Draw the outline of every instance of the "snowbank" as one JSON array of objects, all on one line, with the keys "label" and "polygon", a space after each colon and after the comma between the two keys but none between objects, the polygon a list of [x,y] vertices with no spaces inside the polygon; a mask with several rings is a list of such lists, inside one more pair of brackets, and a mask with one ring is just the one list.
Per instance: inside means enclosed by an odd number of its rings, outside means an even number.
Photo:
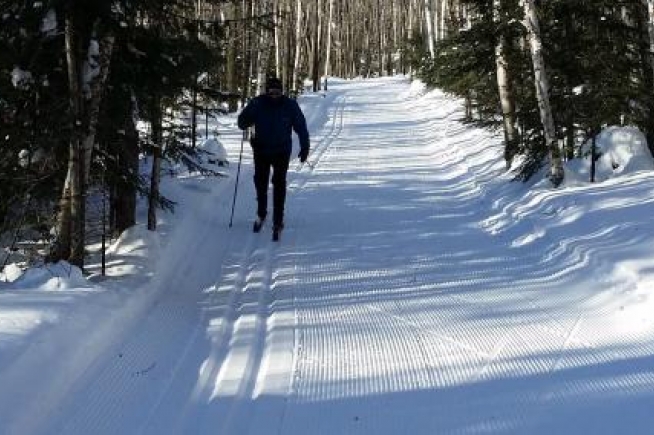
[{"label": "snowbank", "polygon": [[[635,127],[627,127],[613,126],[605,129],[598,135],[596,142],[596,153],[599,157],[596,162],[595,182],[601,182],[641,171],[654,171],[654,160],[647,146],[647,141],[643,133]],[[582,152],[585,158],[575,159],[566,163],[566,178],[564,186],[576,186],[590,182],[590,168],[591,164],[590,153],[591,146],[589,142],[584,145]]]},{"label": "snowbank", "polygon": [[28,269],[22,273],[16,265],[9,265],[7,271],[3,273],[7,279],[11,284],[9,288],[18,289],[38,289],[47,291],[64,290],[68,290],[78,288],[87,288],[93,285],[84,277],[81,270],[67,262],[62,261],[55,264],[49,264],[38,267]]},{"label": "snowbank", "polygon": [[224,146],[218,139],[214,137],[210,137],[202,143],[201,148],[209,153],[208,162],[212,164],[216,164],[218,166],[225,166],[229,165],[229,162],[227,152]]}]

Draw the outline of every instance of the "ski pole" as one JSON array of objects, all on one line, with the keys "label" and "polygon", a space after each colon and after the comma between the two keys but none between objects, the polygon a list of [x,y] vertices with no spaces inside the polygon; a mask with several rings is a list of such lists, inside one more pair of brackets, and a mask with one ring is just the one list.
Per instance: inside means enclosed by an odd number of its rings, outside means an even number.
[{"label": "ski pole", "polygon": [[245,129],[243,132],[240,149],[238,166],[237,169],[237,173],[234,192],[230,219],[229,226],[231,228],[233,224],[233,220],[236,201],[240,174],[242,159],[244,144],[245,139],[246,135]]}]

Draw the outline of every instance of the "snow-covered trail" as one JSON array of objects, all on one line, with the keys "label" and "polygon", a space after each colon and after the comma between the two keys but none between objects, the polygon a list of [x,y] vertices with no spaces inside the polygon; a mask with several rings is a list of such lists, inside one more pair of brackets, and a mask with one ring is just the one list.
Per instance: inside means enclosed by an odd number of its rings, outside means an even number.
[{"label": "snow-covered trail", "polygon": [[490,205],[502,200],[486,186],[501,173],[500,162],[483,156],[497,152],[489,135],[459,124],[460,105],[444,96],[417,102],[402,79],[379,80],[333,83],[326,101],[329,119],[313,119],[311,165],[291,169],[286,230],[279,245],[269,241],[269,228],[257,236],[249,231],[254,209],[251,174],[247,165],[241,179],[241,200],[232,230],[227,228],[232,194],[218,188],[174,236],[175,254],[164,260],[157,301],[131,333],[82,375],[41,433],[58,434],[344,434],[649,433],[654,424],[654,335],[612,329],[617,309],[602,303],[596,287],[612,285],[587,272],[603,265],[602,246],[612,246],[612,234],[589,224],[587,236],[572,239],[547,237],[511,243],[489,216]]}]

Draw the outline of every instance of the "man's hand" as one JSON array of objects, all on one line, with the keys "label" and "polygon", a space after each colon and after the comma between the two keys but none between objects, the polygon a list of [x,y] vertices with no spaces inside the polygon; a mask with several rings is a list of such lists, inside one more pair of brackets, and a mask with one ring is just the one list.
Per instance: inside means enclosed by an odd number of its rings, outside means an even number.
[{"label": "man's hand", "polygon": [[298,157],[302,163],[306,162],[307,159],[309,154],[309,149],[307,148],[302,148],[299,153],[298,156]]}]

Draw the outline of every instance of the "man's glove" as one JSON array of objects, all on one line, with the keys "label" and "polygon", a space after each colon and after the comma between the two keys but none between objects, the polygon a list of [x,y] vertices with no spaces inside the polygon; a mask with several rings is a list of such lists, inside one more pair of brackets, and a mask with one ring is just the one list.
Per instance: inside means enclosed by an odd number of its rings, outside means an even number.
[{"label": "man's glove", "polygon": [[306,162],[307,159],[309,154],[309,148],[302,148],[299,153],[298,156],[298,157],[302,163]]}]

